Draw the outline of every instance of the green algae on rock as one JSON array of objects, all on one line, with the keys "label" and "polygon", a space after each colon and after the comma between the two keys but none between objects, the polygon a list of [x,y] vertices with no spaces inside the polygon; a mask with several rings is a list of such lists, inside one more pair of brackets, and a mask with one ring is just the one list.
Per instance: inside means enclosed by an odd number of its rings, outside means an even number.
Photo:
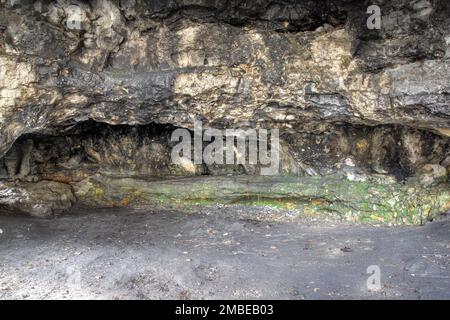
[{"label": "green algae on rock", "polygon": [[79,202],[83,205],[103,207],[164,207],[183,208],[221,204],[227,205],[240,204],[259,206],[266,206],[291,210],[300,216],[319,216],[327,215],[347,221],[362,222],[371,222],[396,225],[420,225],[450,209],[450,187],[448,182],[426,188],[416,183],[403,184],[399,183],[384,183],[373,181],[357,182],[341,179],[335,176],[323,177],[259,176],[205,177],[192,177],[161,180],[150,180],[131,178],[116,178],[97,175],[74,185]]}]

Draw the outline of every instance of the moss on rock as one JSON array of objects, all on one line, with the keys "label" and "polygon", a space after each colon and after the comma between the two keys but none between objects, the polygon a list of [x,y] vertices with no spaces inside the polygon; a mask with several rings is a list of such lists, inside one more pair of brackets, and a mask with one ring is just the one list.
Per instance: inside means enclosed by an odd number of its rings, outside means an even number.
[{"label": "moss on rock", "polygon": [[206,177],[195,177],[160,180],[149,180],[130,178],[117,178],[101,176],[95,176],[74,186],[80,203],[92,206],[121,207],[125,206],[138,207],[168,207],[181,208],[221,204],[226,205],[239,204],[253,206],[265,206],[293,211],[298,215],[318,216],[323,215],[331,216],[347,221],[372,222],[396,225],[419,225],[450,209],[450,190],[448,182],[426,188],[417,183],[402,184],[398,183],[384,183],[373,181],[356,182],[345,180],[335,176],[315,177],[302,177],[282,176],[266,177],[262,176]]}]

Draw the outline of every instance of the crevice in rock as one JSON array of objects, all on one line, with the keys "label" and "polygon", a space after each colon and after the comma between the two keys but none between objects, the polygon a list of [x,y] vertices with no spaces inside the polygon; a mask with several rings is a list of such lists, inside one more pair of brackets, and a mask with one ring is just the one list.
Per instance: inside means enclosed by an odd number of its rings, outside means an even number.
[{"label": "crevice in rock", "polygon": [[[0,161],[0,173],[2,178],[30,181],[52,180],[66,183],[77,182],[97,173],[109,175],[124,176],[163,177],[201,175],[258,174],[258,166],[245,164],[211,165],[192,165],[190,169],[171,163],[171,150],[176,143],[170,140],[171,133],[178,127],[162,124],[134,125],[110,125],[89,120],[81,122],[69,122],[64,125],[48,128],[42,133],[26,134],[20,137]],[[430,132],[398,125],[364,126],[345,124],[337,124],[322,132],[281,131],[280,152],[280,174],[307,175],[312,172],[323,175],[340,173],[365,179],[372,174],[389,175],[400,181],[413,176],[425,165],[450,166],[450,140]],[[209,143],[203,142],[204,147]]]}]

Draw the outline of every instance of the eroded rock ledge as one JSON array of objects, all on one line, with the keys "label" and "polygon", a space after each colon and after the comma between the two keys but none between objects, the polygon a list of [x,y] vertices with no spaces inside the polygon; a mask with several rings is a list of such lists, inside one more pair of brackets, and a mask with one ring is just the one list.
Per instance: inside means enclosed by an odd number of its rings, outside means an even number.
[{"label": "eroded rock ledge", "polygon": [[160,208],[190,209],[197,206],[224,205],[234,205],[238,204],[285,209],[290,219],[312,217],[320,219],[329,218],[352,222],[369,222],[381,224],[401,225],[410,224],[419,225],[436,218],[450,209],[450,190],[445,183],[424,188],[420,185],[412,183],[405,185],[374,178],[369,181],[349,181],[335,176],[313,177],[271,176],[248,176],[242,175],[233,177],[201,177],[151,181],[140,179],[94,176],[81,184],[75,185],[77,196],[82,199],[80,204],[85,206],[116,207],[129,206],[135,208],[151,207]]},{"label": "eroded rock ledge", "polygon": [[[194,118],[215,128],[281,128],[281,171],[283,175],[301,177],[307,181],[311,175],[340,177],[351,183],[369,183],[379,178],[397,184],[404,183],[423,190],[431,186],[445,195],[450,158],[450,6],[447,0],[426,1],[377,1],[384,17],[382,30],[366,29],[367,3],[355,0],[285,1],[143,1],[3,1],[0,5],[0,177],[2,181],[0,206],[7,211],[28,211],[44,216],[70,207],[83,184],[109,177],[145,179],[207,175],[256,174],[259,169],[251,166],[204,166],[178,167],[170,164],[168,135],[173,127],[192,128]],[[45,198],[41,190],[49,191],[49,205],[41,211],[28,208],[35,198]],[[29,192],[34,194],[22,202],[17,195]],[[69,27],[76,20],[81,28]],[[419,206],[425,208],[430,205],[427,200]]]}]

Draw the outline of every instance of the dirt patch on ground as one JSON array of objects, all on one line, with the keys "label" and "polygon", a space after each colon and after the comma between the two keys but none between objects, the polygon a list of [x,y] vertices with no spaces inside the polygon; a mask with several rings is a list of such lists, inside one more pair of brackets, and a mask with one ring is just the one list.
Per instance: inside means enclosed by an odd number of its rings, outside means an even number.
[{"label": "dirt patch on ground", "polygon": [[[293,222],[270,222],[246,219],[226,211],[235,209],[214,210],[188,214],[170,211],[150,212],[108,209],[93,212],[79,211],[49,220],[18,217],[0,217],[0,299],[73,298],[155,299],[166,298],[180,299],[239,298],[260,299],[333,299],[352,298],[375,299],[450,299],[450,220],[430,223],[423,227],[377,227],[340,225],[309,225]],[[371,292],[367,289],[367,267],[377,264],[381,270],[381,291]]]}]

